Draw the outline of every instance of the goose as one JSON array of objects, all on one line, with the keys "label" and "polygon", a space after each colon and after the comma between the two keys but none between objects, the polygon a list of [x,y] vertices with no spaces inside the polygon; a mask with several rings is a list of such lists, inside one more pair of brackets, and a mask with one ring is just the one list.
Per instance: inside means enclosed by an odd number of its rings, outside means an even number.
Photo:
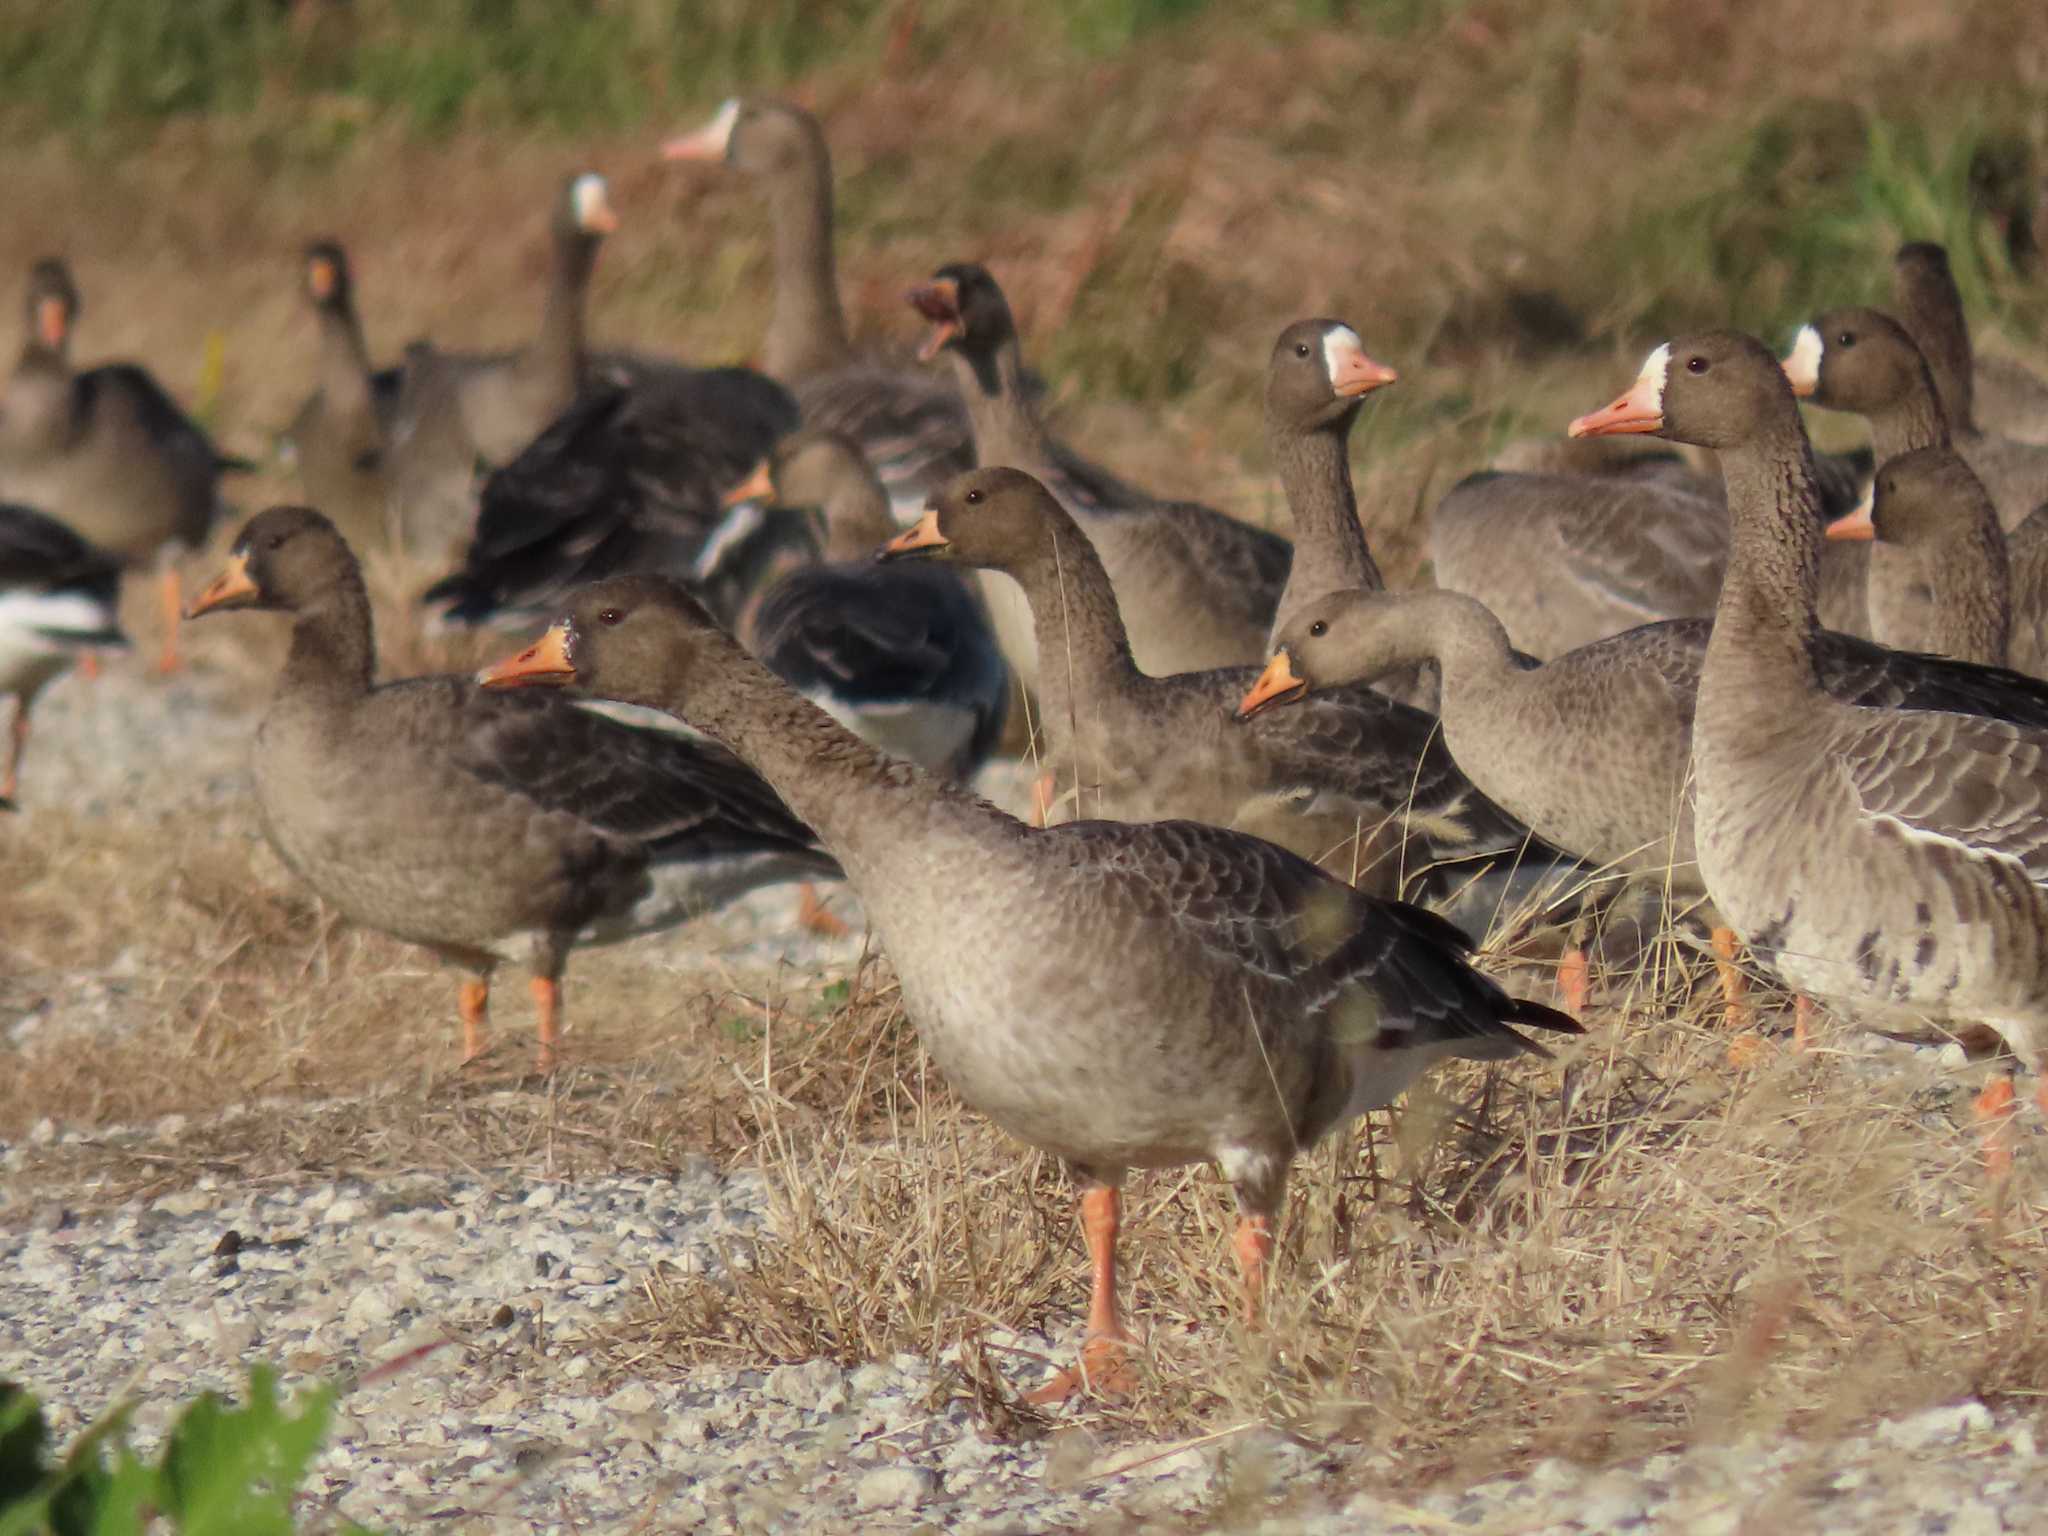
[{"label": "goose", "polygon": [[840,300],[833,250],[833,192],[830,156],[823,129],[813,115],[793,103],[752,97],[725,101],[706,125],[663,146],[666,160],[723,163],[757,183],[766,194],[773,236],[774,291],[760,358],[762,370],[793,392],[807,427],[840,432],[854,441],[879,473],[898,519],[914,514],[932,489],[975,463],[967,412],[957,392],[940,379],[895,359],[857,350],[851,341]]},{"label": "goose", "polygon": [[[1734,544],[1701,674],[1694,726],[1696,834],[1700,871],[1715,906],[1755,953],[1801,993],[1860,1016],[1900,1006],[1951,1025],[1988,1024],[2029,1067],[2040,1064],[2048,968],[2048,728],[1920,708],[1872,708],[1841,702],[1818,685],[1813,657],[1820,534],[1811,456],[1789,380],[1760,341],[1722,330],[1680,338],[1656,348],[1622,398],[1571,423],[1573,435],[1651,433],[1718,452],[1734,521]],[[2035,686],[2015,674],[1979,669],[1980,686],[1994,692]]]},{"label": "goose", "polygon": [[662,731],[633,728],[552,697],[507,698],[454,675],[375,683],[372,614],[356,558],[329,520],[308,507],[275,507],[253,517],[237,537],[224,569],[192,603],[188,617],[241,609],[280,610],[293,618],[290,654],[251,751],[251,770],[265,835],[289,870],[350,920],[424,947],[467,972],[458,994],[465,1063],[482,1054],[491,973],[502,960],[528,968],[539,1019],[538,1070],[558,1066],[562,974],[573,947],[617,941],[678,924],[764,884],[836,876],[838,866],[754,773],[724,751]]},{"label": "goose", "polygon": [[1232,714],[1258,669],[1243,667],[1153,677],[1136,667],[1113,587],[1092,544],[1047,488],[1023,471],[1005,468],[972,471],[934,497],[921,521],[883,547],[889,558],[938,558],[1002,571],[1019,584],[1037,621],[1047,759],[1080,811],[1134,822],[1177,817],[1251,830],[1375,892],[1396,892],[1418,875],[1436,895],[1464,880],[1470,861],[1546,868],[1550,851],[1527,848],[1528,832],[1476,792],[1442,747],[1434,718],[1362,687],[1323,694],[1302,709],[1240,728]]},{"label": "goose", "polygon": [[[1289,569],[1291,547],[1286,539],[1197,504],[1161,502],[1078,457],[1049,433],[1025,384],[1019,342],[1007,300],[985,267],[950,263],[910,293],[910,302],[933,326],[921,352],[948,359],[973,423],[977,463],[1021,469],[1037,477],[1080,523],[1108,570],[1123,605],[1138,667],[1152,676],[1259,661]],[[1014,592],[989,593],[991,612],[1013,670],[1036,693],[1038,666]]]},{"label": "goose", "polygon": [[112,363],[75,373],[70,362],[71,338],[83,305],[66,264],[47,258],[32,268],[27,294],[27,338],[0,402],[0,496],[37,508],[130,566],[156,565],[167,626],[158,664],[163,673],[177,670],[176,618],[181,596],[176,556],[203,543],[218,511],[221,475],[253,467],[242,460],[224,457],[146,370],[132,363]]},{"label": "goose", "polygon": [[101,648],[127,646],[117,618],[121,562],[114,554],[96,548],[60,522],[27,507],[0,502],[0,696],[12,696],[14,708],[0,782],[0,807],[10,804],[17,795],[20,763],[30,734],[30,713],[40,691],[80,657]]},{"label": "goose", "polygon": [[2036,457],[2026,449],[2048,442],[2048,381],[2009,358],[1976,356],[1962,300],[1944,247],[1931,241],[1902,244],[1893,260],[1893,295],[1899,317],[1927,360],[1952,430],[1987,444],[2005,439],[2004,446],[1989,450],[2018,460]]},{"label": "goose", "polygon": [[1129,1170],[1214,1160],[1233,1186],[1247,1317],[1257,1317],[1290,1163],[1341,1122],[1398,1097],[1431,1063],[1451,1057],[1504,1061],[1547,1054],[1512,1025],[1572,1034],[1579,1026],[1544,1006],[1514,1000],[1468,965],[1464,937],[1442,918],[1353,890],[1275,845],[1197,822],[1076,822],[1041,830],[1012,819],[954,782],[881,755],[748,656],[672,581],[635,575],[582,590],[537,644],[479,674],[487,687],[570,686],[611,699],[668,710],[729,746],[782,793],[844,866],[899,977],[905,1009],[936,1064],[966,1104],[1018,1140],[1063,1160],[1078,1187],[1092,1280],[1087,1335],[1079,1364],[1030,1395],[1043,1403],[1082,1389],[1128,1390],[1130,1341],[1117,1284],[1121,1187]]}]

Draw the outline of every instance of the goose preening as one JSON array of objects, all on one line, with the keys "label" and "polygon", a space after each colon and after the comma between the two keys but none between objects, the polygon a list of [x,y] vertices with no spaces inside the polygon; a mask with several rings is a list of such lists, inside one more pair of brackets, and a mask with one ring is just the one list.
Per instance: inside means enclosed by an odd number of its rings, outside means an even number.
[{"label": "goose preening", "polygon": [[840,432],[853,440],[876,469],[899,516],[915,513],[931,490],[975,463],[967,413],[958,393],[942,380],[901,360],[860,350],[851,342],[840,299],[833,247],[833,197],[830,155],[822,128],[811,114],[791,103],[757,98],[727,100],[705,126],[665,144],[666,159],[723,163],[753,180],[766,194],[773,238],[773,293],[760,358],[762,370],[794,393],[807,427]]},{"label": "goose preening", "polygon": [[[1257,662],[1287,577],[1292,552],[1288,540],[1201,505],[1161,502],[1080,458],[1050,433],[1026,384],[1018,337],[1007,300],[985,267],[952,263],[910,293],[910,302],[932,325],[922,352],[948,358],[972,420],[977,464],[1022,469],[1041,481],[1084,529],[1118,592],[1138,668],[1152,676]],[[1033,654],[1031,634],[1015,598],[990,592],[990,607],[1012,667],[1035,693],[1041,659]]]},{"label": "goose preening", "polygon": [[35,507],[130,566],[157,566],[167,626],[158,665],[165,673],[179,666],[175,621],[181,598],[175,557],[203,543],[219,509],[219,482],[224,472],[250,467],[222,455],[146,370],[132,363],[107,364],[74,372],[70,356],[71,339],[82,305],[64,262],[44,259],[33,268],[27,291],[25,344],[0,401],[0,497]]},{"label": "goose preening", "polygon": [[30,712],[40,691],[84,654],[128,644],[117,622],[121,560],[95,547],[61,523],[23,506],[0,503],[0,696],[14,699],[5,756],[0,758],[0,807],[17,795],[20,762],[30,733]]},{"label": "goose preening", "polygon": [[458,994],[466,1061],[481,1054],[490,974],[501,960],[528,968],[539,1015],[539,1069],[556,1065],[562,974],[574,946],[627,939],[693,918],[760,885],[835,875],[838,867],[760,779],[723,749],[608,719],[551,696],[506,697],[455,675],[375,682],[371,608],[355,558],[328,519],[309,508],[277,507],[255,516],[237,538],[225,568],[191,605],[190,616],[251,607],[292,615],[291,652],[251,751],[251,774],[266,836],[291,871],[350,920],[422,946],[469,972]]},{"label": "goose preening", "polygon": [[[1651,433],[1717,450],[1728,489],[1735,540],[1700,678],[1694,726],[1696,837],[1701,876],[1719,911],[1756,953],[1801,993],[1859,1014],[1901,1007],[1951,1025],[1988,1024],[2028,1066],[2040,1065],[2048,980],[2048,727],[1921,708],[1873,708],[1841,702],[1820,686],[1814,662],[1815,604],[1821,539],[1811,457],[1790,383],[1772,355],[1750,336],[1721,330],[1678,339],[1655,350],[1624,397],[1572,423],[1574,434]],[[2036,685],[2016,674],[1970,668],[1987,691],[2019,693]]]},{"label": "goose preening", "polygon": [[1544,1052],[1510,1025],[1576,1033],[1575,1022],[1542,1006],[1514,1000],[1468,965],[1463,935],[1434,915],[1358,892],[1262,839],[1191,822],[1076,822],[1041,830],[1014,820],[955,783],[879,754],[752,659],[673,582],[636,576],[600,583],[578,594],[538,644],[480,674],[487,686],[568,685],[611,699],[670,711],[729,746],[779,791],[844,866],[897,973],[906,1010],[935,1062],[965,1103],[1023,1142],[1062,1159],[1079,1187],[1092,1277],[1087,1340],[1079,1371],[1067,1371],[1033,1396],[1051,1401],[1086,1383],[1115,1390],[1128,1379],[1116,1264],[1120,1187],[1128,1170],[1215,1160],[1235,1190],[1239,1212],[1235,1249],[1255,1316],[1289,1168],[1296,1157],[1345,1120],[1394,1100],[1432,1063],[1455,1056],[1500,1061]]}]

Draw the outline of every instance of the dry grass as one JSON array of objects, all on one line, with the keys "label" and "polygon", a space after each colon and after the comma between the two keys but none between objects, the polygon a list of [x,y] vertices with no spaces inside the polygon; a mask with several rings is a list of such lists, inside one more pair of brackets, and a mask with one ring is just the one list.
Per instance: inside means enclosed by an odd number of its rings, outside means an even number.
[{"label": "dry grass", "polygon": [[[1355,451],[1369,533],[1396,582],[1418,573],[1429,494],[1500,443],[1609,398],[1664,326],[1779,322],[1820,297],[1869,295],[1896,238],[1981,235],[1947,175],[1982,131],[2047,142],[2048,38],[2019,3],[1652,4],[1585,7],[1418,6],[1404,35],[1226,8],[1082,59],[1001,9],[934,0],[900,58],[875,34],[792,85],[826,117],[841,170],[843,282],[857,330],[907,341],[901,287],[951,257],[988,259],[1006,284],[1074,440],[1138,481],[1284,523],[1258,440],[1257,382],[1273,333],[1304,312],[1346,315],[1404,378],[1369,408]],[[1693,960],[1666,944],[1609,985],[1591,1037],[1552,1067],[1451,1074],[1397,1116],[1379,1115],[1305,1160],[1294,1183],[1272,1313],[1257,1333],[1233,1321],[1228,1194],[1206,1170],[1139,1180],[1127,1205],[1130,1302],[1149,1332],[1145,1394],[1103,1421],[1128,1433],[1187,1434],[1258,1418],[1391,1452],[1415,1482],[1555,1453],[1595,1460],[1753,1427],[1818,1429],[1965,1392],[2023,1397],[2041,1381],[2042,1157],[2033,1137],[1989,1223],[1961,1090],[1830,1048],[1732,1068]],[[523,1083],[525,999],[509,986],[491,1072],[453,1073],[452,980],[400,945],[336,927],[260,850],[248,810],[88,819],[44,805],[0,828],[0,1004],[101,985],[113,1001],[105,1036],[0,1048],[0,1138],[50,1117],[98,1137],[37,1150],[22,1186],[75,1203],[152,1194],[208,1173],[251,1179],[425,1168],[580,1174],[670,1168],[696,1152],[768,1172],[777,1233],[729,1283],[658,1275],[609,1345],[619,1370],[963,1347],[955,1382],[1004,1431],[1034,1428],[999,1384],[1029,1364],[987,1345],[995,1330],[1050,1328],[1069,1350],[1083,1295],[1073,1212],[1057,1172],[963,1111],[929,1071],[879,966],[825,999],[818,978],[746,979],[652,967],[643,946],[578,958],[570,974],[574,1069],[545,1090]],[[12,221],[0,227],[0,274],[65,249],[87,292],[84,356],[139,355],[190,400],[216,336],[226,363],[207,415],[230,448],[257,453],[311,383],[311,327],[295,293],[299,245],[329,231],[350,239],[376,354],[415,336],[504,344],[532,329],[546,264],[541,212],[561,172],[586,163],[609,172],[625,222],[598,270],[593,332],[710,361],[745,356],[761,333],[766,217],[752,188],[656,163],[659,138],[709,112],[722,86],[574,143],[533,131],[466,131],[428,140],[331,100],[284,100],[84,146],[6,119]],[[429,636],[407,602],[437,571],[391,556],[370,569],[388,671],[469,665],[492,643]],[[265,692],[284,640],[275,622],[217,619],[187,636],[199,669]],[[1588,344],[1560,352],[1488,332],[1483,320],[1515,290],[1553,292],[1584,321]],[[2024,350],[2041,300],[1980,253],[1964,275]],[[173,1112],[190,1123],[160,1140],[97,1134]],[[293,493],[270,475],[235,487],[247,511]],[[1759,151],[1789,134],[1797,152],[1782,167]]]}]

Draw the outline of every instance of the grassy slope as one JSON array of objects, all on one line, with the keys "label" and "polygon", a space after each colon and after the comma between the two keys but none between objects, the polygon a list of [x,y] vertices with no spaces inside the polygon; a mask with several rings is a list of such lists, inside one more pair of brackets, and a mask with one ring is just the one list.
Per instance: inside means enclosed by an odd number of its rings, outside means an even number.
[{"label": "grassy slope", "polygon": [[[946,258],[983,257],[1003,276],[1076,439],[1132,476],[1258,517],[1276,513],[1257,441],[1257,380],[1273,332],[1303,312],[1342,314],[1405,379],[1370,408],[1358,451],[1373,537],[1397,576],[1416,570],[1423,495],[1513,431],[1545,431],[1611,395],[1665,330],[1730,320],[1776,331],[1814,302],[1874,293],[1901,236],[1946,234],[1975,300],[2026,342],[2038,301],[1979,253],[1963,191],[1972,148],[1991,133],[2041,144],[2048,46],[2023,4],[1793,3],[1380,4],[1345,7],[1050,4],[1001,19],[963,0],[852,9],[834,32],[807,33],[795,5],[693,8],[623,1],[574,26],[518,0],[430,8],[402,48],[388,0],[358,0],[355,42],[293,32],[264,4],[193,0],[198,30],[152,40],[120,0],[28,0],[36,21],[0,42],[10,204],[0,274],[64,249],[88,290],[83,353],[140,355],[190,399],[213,335],[225,352],[212,418],[232,447],[258,449],[311,379],[295,252],[316,233],[350,239],[377,352],[417,335],[505,343],[531,328],[545,265],[541,211],[560,173],[586,163],[610,173],[626,224],[601,263],[594,331],[711,360],[744,356],[759,333],[766,274],[763,208],[751,190],[713,172],[662,167],[655,147],[739,86],[787,88],[821,110],[840,160],[842,281],[859,328],[908,341],[899,290]],[[1263,1411],[1402,1453],[1405,1478],[1549,1450],[1589,1455],[2013,1384],[2039,1368],[2028,1288],[2011,1263],[2043,1242],[2024,1201],[2002,1243],[1971,1241],[1969,1146],[1943,1107],[1813,1058],[1734,1073],[1678,977],[1643,972],[1603,1025],[1565,1103],[1557,1074],[1520,1073],[1481,1106],[1459,1078],[1460,1132],[1432,1154],[1414,1136],[1318,1153],[1290,1223],[1293,1286],[1264,1343],[1219,1327],[1225,1203],[1206,1176],[1148,1181],[1134,1200],[1134,1281],[1167,1377],[1137,1416],[1154,1433]],[[1075,1253],[1047,1245],[1068,1220],[1048,1178],[1016,1179],[1014,1151],[922,1090],[886,988],[816,1024],[801,985],[774,1095],[752,1091],[720,1059],[761,1070],[766,1054],[621,956],[578,964],[588,1076],[535,1111],[628,1158],[754,1142],[787,1179],[789,1247],[736,1302],[690,1286],[659,1295],[620,1352],[636,1360],[927,1347],[975,1332],[975,1309],[1013,1321],[1072,1316]],[[95,830],[56,814],[0,843],[0,969],[95,968],[139,944],[144,971],[199,973],[162,991],[162,1019],[117,1060],[26,1059],[35,1092],[0,1105],[0,1134],[47,1108],[90,1125],[236,1096],[367,1091],[366,1102],[306,1124],[292,1111],[193,1168],[366,1167],[516,1157],[520,1127],[493,1141],[393,1041],[445,1047],[445,988],[385,940],[307,934],[299,897],[265,891],[210,826]],[[1524,357],[1492,322],[1513,287],[1553,291],[1591,331],[1580,352]],[[262,672],[277,637],[232,624],[194,637],[204,664]],[[171,1158],[115,1177],[110,1193],[190,1176]],[[410,667],[434,655],[404,624],[386,625],[387,650]]]}]

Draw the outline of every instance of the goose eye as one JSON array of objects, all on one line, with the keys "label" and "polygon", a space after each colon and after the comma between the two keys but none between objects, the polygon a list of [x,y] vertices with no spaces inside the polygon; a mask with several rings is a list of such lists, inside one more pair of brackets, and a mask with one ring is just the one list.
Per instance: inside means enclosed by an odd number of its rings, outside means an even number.
[{"label": "goose eye", "polygon": [[968,490],[964,499],[969,504],[980,504],[984,499],[984,492],[977,488]]},{"label": "goose eye", "polygon": [[1312,637],[1319,638],[1327,634],[1328,628],[1328,622],[1320,619],[1311,623],[1308,633]]},{"label": "goose eye", "polygon": [[1310,347],[1305,343],[1297,343],[1295,350],[1297,357],[1307,358],[1310,354]]},{"label": "goose eye", "polygon": [[1696,355],[1688,358],[1686,365],[1688,372],[1698,376],[1708,371],[1710,365],[1705,358]]},{"label": "goose eye", "polygon": [[1844,331],[1839,334],[1837,340],[1838,345],[1845,348],[1852,347],[1856,344],[1856,337],[1854,332]]},{"label": "goose eye", "polygon": [[616,608],[606,608],[597,615],[598,623],[608,627],[613,627],[622,622],[624,616],[622,611]]}]

